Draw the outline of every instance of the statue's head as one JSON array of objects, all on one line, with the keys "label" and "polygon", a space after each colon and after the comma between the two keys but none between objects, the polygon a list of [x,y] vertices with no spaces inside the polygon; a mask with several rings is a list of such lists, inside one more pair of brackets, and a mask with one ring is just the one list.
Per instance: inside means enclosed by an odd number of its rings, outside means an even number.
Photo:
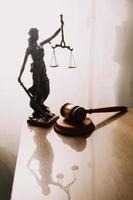
[{"label": "statue's head", "polygon": [[39,40],[38,39],[38,32],[39,32],[37,28],[31,28],[28,33],[29,34],[31,39],[35,41]]}]

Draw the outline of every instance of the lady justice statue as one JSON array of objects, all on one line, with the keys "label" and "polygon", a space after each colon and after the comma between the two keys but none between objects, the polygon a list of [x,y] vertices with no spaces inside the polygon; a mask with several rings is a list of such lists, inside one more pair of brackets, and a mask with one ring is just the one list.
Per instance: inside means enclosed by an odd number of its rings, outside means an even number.
[{"label": "lady justice statue", "polygon": [[[44,102],[47,98],[50,92],[49,79],[47,75],[45,63],[43,59],[44,55],[44,51],[43,46],[48,43],[57,36],[60,32],[62,27],[61,27],[50,37],[43,41],[39,43],[37,42],[39,38],[38,33],[39,32],[37,28],[31,28],[28,33],[30,37],[29,38],[28,43],[29,41],[29,44],[25,53],[25,56],[23,62],[18,79],[19,82],[26,92],[30,98],[30,106],[33,110],[34,111],[32,115],[27,121],[28,124],[35,126],[49,127],[51,125],[57,120],[57,116],[50,111],[48,107],[44,104]],[[31,64],[31,68],[30,70],[32,74],[33,84],[29,89],[26,88],[21,81],[21,78],[24,71],[27,60],[29,56],[30,55],[33,61]]]}]

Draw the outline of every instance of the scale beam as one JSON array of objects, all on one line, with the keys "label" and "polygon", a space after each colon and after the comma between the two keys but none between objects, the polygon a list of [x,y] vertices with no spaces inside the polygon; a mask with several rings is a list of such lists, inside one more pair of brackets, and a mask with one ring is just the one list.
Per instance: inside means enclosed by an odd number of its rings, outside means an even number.
[{"label": "scale beam", "polygon": [[73,47],[72,49],[71,47],[66,45],[64,38],[64,30],[63,29],[64,25],[63,16],[61,13],[60,17],[61,23],[61,34],[62,38],[60,44],[56,44],[56,45],[51,47],[54,49],[58,47],[65,48],[66,48],[70,50],[71,51],[73,51]]}]

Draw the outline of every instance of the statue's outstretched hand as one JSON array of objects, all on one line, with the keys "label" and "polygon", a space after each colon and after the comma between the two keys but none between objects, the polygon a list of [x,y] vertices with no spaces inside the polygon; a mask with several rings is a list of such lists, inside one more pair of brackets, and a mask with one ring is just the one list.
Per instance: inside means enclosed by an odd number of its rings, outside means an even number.
[{"label": "statue's outstretched hand", "polygon": [[18,80],[18,82],[21,83],[21,77],[19,75]]}]

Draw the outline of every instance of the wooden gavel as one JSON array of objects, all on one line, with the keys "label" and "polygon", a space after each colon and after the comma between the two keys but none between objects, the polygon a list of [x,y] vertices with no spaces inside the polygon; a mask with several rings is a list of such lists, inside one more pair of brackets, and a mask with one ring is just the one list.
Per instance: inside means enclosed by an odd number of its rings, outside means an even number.
[{"label": "wooden gavel", "polygon": [[94,113],[111,112],[125,112],[127,111],[127,107],[125,106],[120,106],[108,107],[92,109],[86,109],[82,107],[78,106],[74,106],[73,104],[67,103],[63,105],[60,110],[61,115],[66,119],[73,123],[80,123],[84,121],[88,112],[88,114]]}]

